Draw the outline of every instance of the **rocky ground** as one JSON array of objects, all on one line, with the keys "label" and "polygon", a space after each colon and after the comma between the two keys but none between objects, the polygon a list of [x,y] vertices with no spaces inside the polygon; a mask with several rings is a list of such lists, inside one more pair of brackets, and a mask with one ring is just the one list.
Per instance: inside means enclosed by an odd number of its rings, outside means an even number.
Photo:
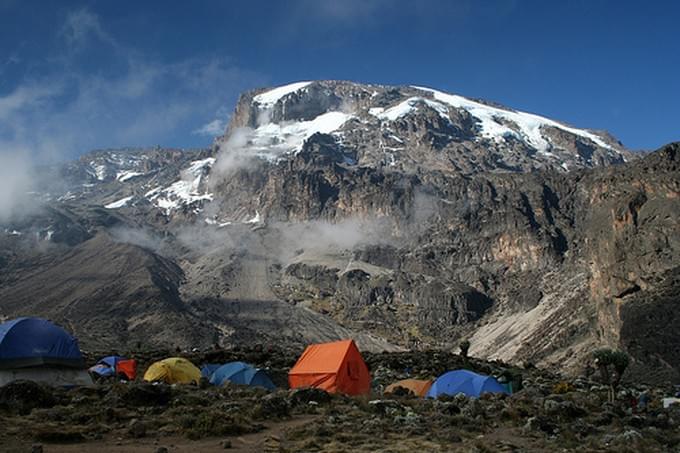
[{"label": "rocky ground", "polygon": [[[680,451],[680,405],[662,410],[661,397],[672,390],[623,385],[613,403],[607,403],[607,387],[586,376],[568,379],[536,368],[512,368],[500,362],[487,362],[438,351],[365,354],[373,376],[373,394],[360,397],[333,396],[317,390],[286,390],[286,371],[295,361],[298,351],[252,349],[186,354],[195,363],[241,359],[266,368],[281,389],[273,392],[238,386],[173,386],[142,383],[101,383],[91,388],[55,389],[21,381],[0,388],[0,443],[3,451],[18,452],[126,451],[143,452],[203,451],[340,452],[461,451],[479,452],[598,451]],[[486,395],[477,400],[459,396],[427,401],[406,395],[381,395],[382,387],[406,376],[433,377],[446,370],[462,367],[497,375],[504,373],[522,376],[523,389],[510,396]],[[646,390],[652,398],[646,409],[633,408],[630,395]],[[138,354],[141,369],[167,352]]]}]

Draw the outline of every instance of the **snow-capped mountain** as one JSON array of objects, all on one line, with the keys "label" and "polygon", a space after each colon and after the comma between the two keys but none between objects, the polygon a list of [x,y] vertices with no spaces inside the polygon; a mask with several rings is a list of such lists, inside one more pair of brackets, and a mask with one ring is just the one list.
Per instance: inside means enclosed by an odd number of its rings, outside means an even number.
[{"label": "snow-capped mountain", "polygon": [[316,133],[327,134],[334,138],[349,161],[361,166],[385,166],[401,172],[418,173],[423,168],[436,168],[442,171],[470,174],[485,171],[516,172],[552,168],[562,171],[621,163],[632,156],[621,144],[606,133],[576,128],[554,120],[427,88],[412,86],[394,87],[329,81],[295,83],[266,91],[249,93],[241,98],[232,124],[221,141],[223,149],[245,158],[256,157],[274,162],[300,150],[304,141]]},{"label": "snow-capped mountain", "polygon": [[[243,94],[226,131],[209,150],[140,149],[95,151],[56,170],[43,180],[60,180],[62,184],[42,190],[49,205],[0,226],[0,316],[20,315],[27,310],[78,325],[84,343],[123,343],[136,341],[190,346],[258,340],[300,343],[355,336],[364,347],[376,349],[415,345],[451,347],[464,337],[471,339],[473,355],[578,369],[589,350],[604,345],[628,349],[645,376],[680,377],[679,341],[671,326],[648,326],[657,319],[673,319],[672,298],[678,287],[679,148],[676,144],[639,158],[607,134],[481,101],[418,86],[393,87],[332,81],[302,82]],[[655,333],[641,338],[639,331]]]},{"label": "snow-capped mountain", "polygon": [[[219,138],[212,150],[119,149],[92,151],[76,162],[67,164],[62,171],[66,184],[57,194],[59,201],[101,203],[106,209],[141,208],[153,207],[169,219],[179,215],[199,216],[204,206],[215,197],[208,183],[212,167],[216,165],[217,180],[234,168],[256,165],[275,165],[297,154],[312,136],[319,133],[330,139],[345,166],[382,168],[387,172],[421,174],[433,171],[460,174],[470,174],[482,172],[517,172],[551,168],[560,171],[620,163],[632,156],[622,145],[606,134],[572,127],[553,120],[426,88],[413,86],[395,87],[328,81],[295,83],[272,89],[247,93],[240,100],[233,120],[224,136]],[[240,206],[227,216],[205,216],[205,222],[218,225],[259,219],[260,208]]]}]

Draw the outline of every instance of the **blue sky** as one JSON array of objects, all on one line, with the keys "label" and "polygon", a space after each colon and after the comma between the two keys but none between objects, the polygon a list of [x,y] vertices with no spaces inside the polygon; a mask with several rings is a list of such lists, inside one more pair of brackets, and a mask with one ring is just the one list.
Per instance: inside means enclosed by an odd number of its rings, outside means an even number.
[{"label": "blue sky", "polygon": [[180,147],[206,146],[228,118],[240,93],[246,89],[312,79],[339,79],[388,84],[415,84],[499,102],[507,106],[548,116],[581,127],[608,130],[631,149],[653,149],[680,138],[680,63],[680,1],[633,2],[621,1],[424,0],[414,1],[380,0],[203,1],[60,1],[0,0],[0,153],[20,152],[56,159],[71,158],[93,148],[157,145]]}]

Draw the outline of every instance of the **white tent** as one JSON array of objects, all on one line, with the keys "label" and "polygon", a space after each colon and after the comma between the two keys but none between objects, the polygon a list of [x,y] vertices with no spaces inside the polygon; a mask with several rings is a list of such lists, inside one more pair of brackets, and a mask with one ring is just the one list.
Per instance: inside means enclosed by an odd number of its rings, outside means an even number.
[{"label": "white tent", "polygon": [[680,404],[680,398],[668,397],[670,398],[664,398],[663,401],[663,405],[664,409],[669,408],[671,405],[676,404]]}]

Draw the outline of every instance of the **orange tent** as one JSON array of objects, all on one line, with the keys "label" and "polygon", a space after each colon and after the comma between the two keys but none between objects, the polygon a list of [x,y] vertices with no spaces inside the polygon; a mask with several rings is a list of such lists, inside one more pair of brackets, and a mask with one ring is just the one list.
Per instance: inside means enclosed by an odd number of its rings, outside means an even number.
[{"label": "orange tent", "polygon": [[404,388],[410,391],[417,396],[425,397],[431,386],[433,382],[432,380],[426,380],[406,379],[404,380],[398,381],[388,386],[384,391],[384,393],[394,393],[397,388]]},{"label": "orange tent", "polygon": [[289,388],[312,387],[321,389],[331,393],[344,393],[350,395],[369,394],[371,381],[369,370],[353,340],[344,340],[328,343],[311,345],[307,347],[293,368],[289,371]]},{"label": "orange tent", "polygon": [[123,374],[130,380],[134,380],[136,376],[137,368],[137,364],[136,360],[132,359],[127,359],[125,360],[119,360],[116,364],[116,372],[119,374]]}]

